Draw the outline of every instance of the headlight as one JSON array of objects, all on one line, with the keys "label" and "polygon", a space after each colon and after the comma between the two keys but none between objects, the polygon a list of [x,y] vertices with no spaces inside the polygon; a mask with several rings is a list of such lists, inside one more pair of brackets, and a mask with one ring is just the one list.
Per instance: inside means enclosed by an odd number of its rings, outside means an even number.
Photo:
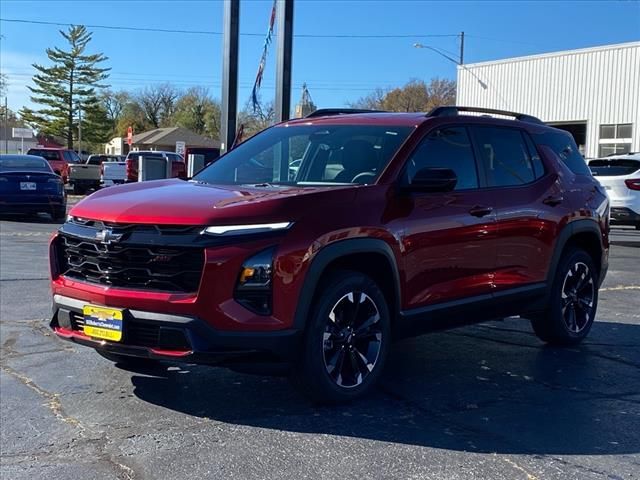
[{"label": "headlight", "polygon": [[270,315],[272,306],[272,281],[273,259],[275,247],[271,247],[256,254],[244,261],[239,274],[235,290],[235,297],[236,301],[255,313],[263,315]]},{"label": "headlight", "polygon": [[211,226],[206,228],[201,232],[204,234],[216,235],[220,236],[225,235],[251,234],[262,233],[267,233],[281,230],[285,230],[289,228],[293,225],[293,222],[278,222],[280,223],[258,224],[239,225],[221,226]]}]

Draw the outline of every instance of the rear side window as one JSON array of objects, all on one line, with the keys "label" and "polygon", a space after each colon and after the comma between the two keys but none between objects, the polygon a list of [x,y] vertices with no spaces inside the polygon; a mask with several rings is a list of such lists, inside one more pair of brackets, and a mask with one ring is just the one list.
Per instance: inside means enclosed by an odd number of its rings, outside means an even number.
[{"label": "rear side window", "polygon": [[69,151],[63,151],[63,155],[65,160],[69,163],[81,163],[81,159],[80,158],[75,152]]},{"label": "rear side window", "polygon": [[418,171],[424,168],[447,168],[452,170],[456,173],[457,179],[455,190],[460,190],[478,188],[478,175],[472,147],[466,128],[462,127],[444,127],[429,133],[423,140],[408,160],[407,169],[407,179],[410,183]]},{"label": "rear side window", "polygon": [[492,187],[515,186],[531,183],[542,175],[541,165],[534,167],[534,160],[527,147],[525,138],[520,130],[508,128],[490,127],[474,127],[474,134],[476,142],[487,177],[488,186]]},{"label": "rear side window", "polygon": [[598,159],[589,161],[589,168],[594,176],[622,176],[629,175],[639,170],[640,170],[640,160],[626,159]]},{"label": "rear side window", "polygon": [[535,134],[534,139],[536,143],[548,146],[556,153],[564,164],[575,174],[586,175],[590,175],[590,171],[582,155],[581,155],[573,138],[570,134],[561,132],[546,132],[542,134]]}]

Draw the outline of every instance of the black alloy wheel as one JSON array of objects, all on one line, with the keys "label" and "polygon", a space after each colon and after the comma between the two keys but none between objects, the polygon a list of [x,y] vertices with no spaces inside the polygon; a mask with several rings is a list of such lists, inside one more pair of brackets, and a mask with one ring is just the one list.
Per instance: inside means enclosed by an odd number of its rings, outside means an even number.
[{"label": "black alloy wheel", "polygon": [[341,270],[325,275],[318,287],[314,301],[309,312],[302,351],[293,371],[293,379],[312,400],[322,403],[343,403],[364,395],[377,382],[385,363],[391,338],[390,317],[386,297],[374,280],[360,272]]},{"label": "black alloy wheel", "polygon": [[380,323],[380,314],[374,301],[365,293],[355,289],[342,296],[334,305],[326,319],[326,325],[323,337],[323,353],[325,369],[336,384],[345,388],[349,388],[361,385],[374,368],[379,358],[382,344],[382,329]]}]

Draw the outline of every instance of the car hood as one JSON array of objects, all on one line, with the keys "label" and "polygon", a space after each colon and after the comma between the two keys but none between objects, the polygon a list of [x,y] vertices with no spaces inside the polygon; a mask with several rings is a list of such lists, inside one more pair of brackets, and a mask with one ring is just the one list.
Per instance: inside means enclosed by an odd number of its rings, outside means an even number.
[{"label": "car hood", "polygon": [[171,179],[136,183],[102,189],[81,201],[71,209],[70,214],[78,217],[108,222],[177,225],[221,225],[228,222],[237,223],[295,221],[312,208],[353,201],[356,189],[352,186],[336,187],[289,187],[277,186],[263,187],[214,185]]}]

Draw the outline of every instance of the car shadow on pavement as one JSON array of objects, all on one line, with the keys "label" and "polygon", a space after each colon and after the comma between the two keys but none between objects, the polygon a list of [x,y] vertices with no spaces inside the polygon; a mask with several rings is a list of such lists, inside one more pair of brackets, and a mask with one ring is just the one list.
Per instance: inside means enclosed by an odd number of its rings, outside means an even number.
[{"label": "car shadow on pavement", "polygon": [[526,322],[510,319],[422,337],[401,342],[395,345],[382,382],[372,395],[353,404],[329,407],[312,405],[283,378],[242,375],[219,368],[192,366],[163,368],[152,375],[133,375],[134,395],[145,401],[192,416],[206,417],[219,422],[286,431],[335,435],[438,448],[489,453],[502,453],[602,455],[640,452],[640,325],[596,322],[588,341],[577,347],[558,349],[545,346],[532,335]]}]

